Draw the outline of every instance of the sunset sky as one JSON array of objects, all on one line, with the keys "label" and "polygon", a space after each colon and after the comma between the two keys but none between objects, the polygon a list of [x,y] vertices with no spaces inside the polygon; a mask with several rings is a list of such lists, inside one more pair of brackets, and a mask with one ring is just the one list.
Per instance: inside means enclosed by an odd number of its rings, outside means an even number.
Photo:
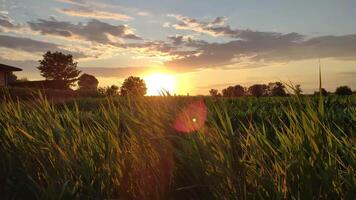
[{"label": "sunset sky", "polygon": [[300,0],[296,1],[276,0],[267,1],[243,0],[132,0],[0,0],[0,63],[21,67],[25,71],[17,73],[18,77],[26,77],[32,80],[41,79],[37,66],[38,61],[47,50],[70,53],[74,56],[83,72],[95,75],[99,80],[101,86],[114,84],[120,86],[124,78],[130,75],[140,76],[151,82],[159,79],[173,88],[175,94],[207,94],[210,88],[221,89],[229,85],[239,84],[245,86],[257,83],[265,83],[279,81],[302,85],[303,93],[311,93],[318,88],[318,58],[320,57],[323,76],[323,87],[332,91],[339,85],[349,85],[352,89],[356,90],[356,0]]}]

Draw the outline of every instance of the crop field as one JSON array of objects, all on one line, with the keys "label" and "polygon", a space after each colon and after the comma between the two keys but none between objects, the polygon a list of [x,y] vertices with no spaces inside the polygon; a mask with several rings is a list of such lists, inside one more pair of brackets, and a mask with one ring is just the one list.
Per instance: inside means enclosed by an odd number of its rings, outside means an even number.
[{"label": "crop field", "polygon": [[356,95],[345,97],[332,95],[327,97],[318,96],[217,98],[211,97],[178,97],[168,96],[131,99],[123,97],[107,98],[91,98],[72,100],[65,103],[54,103],[41,96],[29,101],[21,101],[8,98],[0,101],[0,189],[1,199],[354,199],[356,195]]}]

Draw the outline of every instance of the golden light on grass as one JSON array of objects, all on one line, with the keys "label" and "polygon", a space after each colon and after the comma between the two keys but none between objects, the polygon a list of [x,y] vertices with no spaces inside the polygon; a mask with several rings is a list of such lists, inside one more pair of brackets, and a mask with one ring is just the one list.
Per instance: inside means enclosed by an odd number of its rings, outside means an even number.
[{"label": "golden light on grass", "polygon": [[146,81],[147,91],[147,95],[152,96],[156,95],[160,95],[162,92],[167,91],[171,94],[174,94],[176,91],[176,86],[177,82],[175,76],[169,74],[159,73],[153,73],[144,77],[145,83]]}]

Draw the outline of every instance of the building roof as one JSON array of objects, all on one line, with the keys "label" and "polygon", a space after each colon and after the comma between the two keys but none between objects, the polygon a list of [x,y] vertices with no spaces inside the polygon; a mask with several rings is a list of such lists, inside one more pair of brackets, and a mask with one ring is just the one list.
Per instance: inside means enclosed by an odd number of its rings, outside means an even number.
[{"label": "building roof", "polygon": [[1,64],[0,62],[0,71],[22,71],[22,69],[16,67],[8,66],[10,65]]}]

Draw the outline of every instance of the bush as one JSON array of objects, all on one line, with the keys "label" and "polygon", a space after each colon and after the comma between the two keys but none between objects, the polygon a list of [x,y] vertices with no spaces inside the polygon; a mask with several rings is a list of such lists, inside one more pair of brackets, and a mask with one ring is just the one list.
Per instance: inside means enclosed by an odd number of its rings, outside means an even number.
[{"label": "bush", "polygon": [[350,87],[346,86],[341,86],[337,88],[335,92],[336,95],[344,96],[348,95],[352,95],[352,91]]}]

